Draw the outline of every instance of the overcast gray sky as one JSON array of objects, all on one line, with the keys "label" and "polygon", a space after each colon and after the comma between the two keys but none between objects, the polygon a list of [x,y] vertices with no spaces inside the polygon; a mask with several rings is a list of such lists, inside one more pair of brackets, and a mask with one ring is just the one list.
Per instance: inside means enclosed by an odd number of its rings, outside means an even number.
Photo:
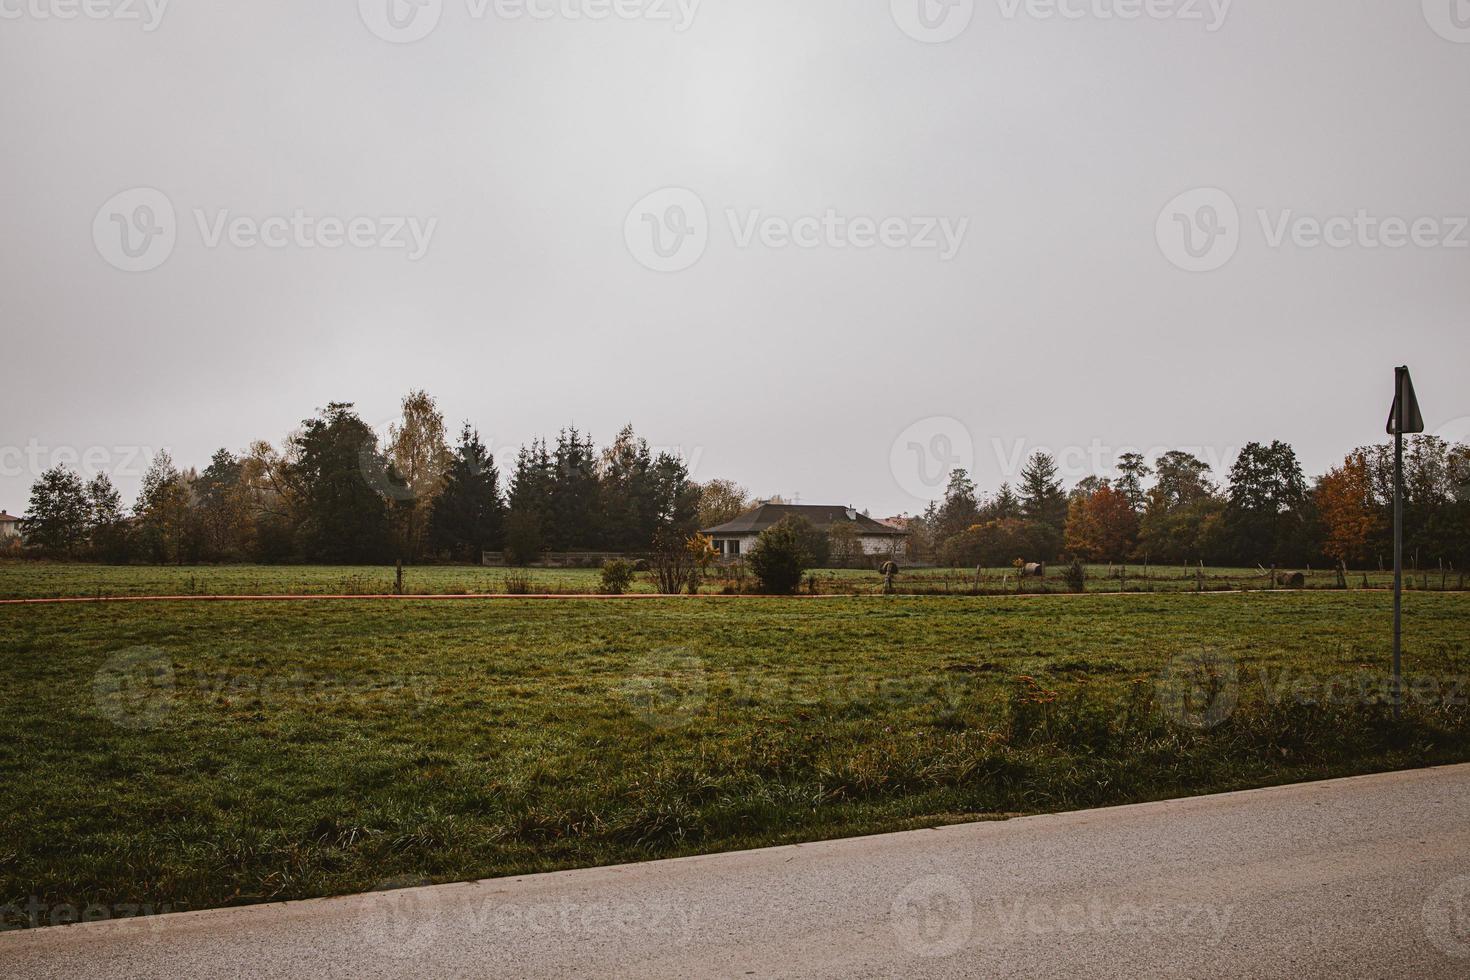
[{"label": "overcast gray sky", "polygon": [[1249,439],[1288,439],[1314,474],[1383,432],[1395,363],[1411,364],[1429,425],[1470,439],[1470,230],[1470,1],[1292,0],[648,0],[171,0],[0,0],[0,183],[6,227],[0,239],[0,508],[22,512],[33,476],[57,459],[112,470],[130,500],[147,450],[167,446],[181,464],[204,465],[213,449],[279,439],[328,400],[353,401],[370,424],[386,422],[410,387],[434,393],[451,424],[468,417],[499,450],[574,423],[604,443],[628,420],[656,446],[682,448],[699,478],[731,477],[753,490],[892,513],[918,510],[948,464],[969,464],[993,488],[1036,447],[1062,453],[1070,479],[1130,448],[1192,447],[1223,465]]}]

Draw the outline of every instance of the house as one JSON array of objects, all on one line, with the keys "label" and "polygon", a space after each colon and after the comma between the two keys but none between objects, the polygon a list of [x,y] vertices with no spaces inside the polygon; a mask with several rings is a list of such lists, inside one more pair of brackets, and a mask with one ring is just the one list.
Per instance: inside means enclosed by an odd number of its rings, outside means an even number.
[{"label": "house", "polygon": [[836,528],[849,528],[863,555],[874,557],[899,558],[906,556],[908,532],[875,520],[850,507],[801,505],[780,503],[762,503],[731,521],[713,528],[704,529],[701,533],[711,538],[722,557],[732,559],[746,554],[753,548],[760,533],[788,518],[804,518],[817,530],[829,534]]},{"label": "house", "polygon": [[0,509],[0,544],[20,539],[21,535],[19,523],[21,519]]}]

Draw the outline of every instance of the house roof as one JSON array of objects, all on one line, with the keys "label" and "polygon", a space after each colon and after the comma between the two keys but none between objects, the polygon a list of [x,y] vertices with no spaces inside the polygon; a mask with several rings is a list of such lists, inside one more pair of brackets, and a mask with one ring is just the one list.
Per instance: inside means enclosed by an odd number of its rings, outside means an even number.
[{"label": "house roof", "polygon": [[731,521],[713,528],[706,529],[701,532],[710,535],[755,535],[787,518],[804,518],[819,530],[825,530],[833,525],[842,524],[850,526],[860,535],[891,536],[904,536],[908,532],[881,523],[848,507],[781,504],[764,504],[742,514]]},{"label": "house roof", "polygon": [[21,518],[9,514],[2,510],[0,510],[0,523],[20,522]]}]

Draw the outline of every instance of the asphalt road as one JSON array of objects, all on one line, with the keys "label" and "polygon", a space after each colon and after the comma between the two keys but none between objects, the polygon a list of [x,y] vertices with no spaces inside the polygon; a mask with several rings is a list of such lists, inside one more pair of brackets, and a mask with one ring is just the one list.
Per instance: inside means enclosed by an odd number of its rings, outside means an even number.
[{"label": "asphalt road", "polygon": [[1470,765],[1152,804],[706,857],[269,906],[170,915],[0,934],[0,974],[9,977],[555,977],[568,976],[1037,977],[1470,978]]}]

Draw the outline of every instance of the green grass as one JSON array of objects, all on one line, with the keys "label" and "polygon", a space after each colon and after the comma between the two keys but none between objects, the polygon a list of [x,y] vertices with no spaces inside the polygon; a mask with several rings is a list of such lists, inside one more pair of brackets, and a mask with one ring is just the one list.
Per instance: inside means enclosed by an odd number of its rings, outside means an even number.
[{"label": "green grass", "polygon": [[[221,565],[215,566],[111,566],[70,563],[0,562],[0,599],[139,595],[380,594],[393,592],[395,571],[392,567],[288,566]],[[405,569],[405,592],[412,594],[485,594],[505,592],[508,575],[528,576],[533,591],[594,594],[601,590],[597,569],[497,569],[467,566],[425,566]],[[1125,569],[1105,566],[1088,566],[1088,592],[1144,591],[1149,592],[1194,591],[1200,586],[1195,571],[1175,566],[1129,566]],[[976,590],[975,569],[914,569],[901,574],[896,585],[900,593],[962,594]],[[871,570],[824,570],[817,573],[819,592],[877,594],[883,588],[880,576]],[[1203,584],[1207,591],[1264,588],[1267,579],[1256,569],[1206,569]],[[986,569],[978,581],[981,592],[1014,591],[1014,569]],[[1457,573],[1443,577],[1437,571],[1411,576],[1410,588],[1457,589],[1463,583]],[[1060,566],[1052,568],[1044,585],[1032,579],[1025,583],[1027,591],[1066,591]],[[1310,588],[1335,588],[1335,573],[1319,570],[1308,576]],[[1373,588],[1389,587],[1392,575],[1368,572],[1367,579]],[[639,575],[632,591],[646,593],[656,591],[646,574]],[[705,592],[719,592],[727,582],[715,578],[705,586]],[[1349,585],[1361,588],[1366,573],[1351,573]]]},{"label": "green grass", "polygon": [[[1470,721],[1458,679],[1470,673],[1470,596],[1414,593],[1407,598],[1408,663],[1417,688],[1401,724],[1374,702],[1387,658],[1388,601],[1374,592],[1029,599],[979,598],[604,602],[272,603],[13,607],[0,610],[0,786],[0,906],[143,903],[195,908],[356,892],[391,879],[460,880],[909,828],[955,821],[1119,803],[1470,759]],[[1235,710],[1214,728],[1194,728],[1159,683],[1173,657],[1204,653],[1237,671]]]}]

